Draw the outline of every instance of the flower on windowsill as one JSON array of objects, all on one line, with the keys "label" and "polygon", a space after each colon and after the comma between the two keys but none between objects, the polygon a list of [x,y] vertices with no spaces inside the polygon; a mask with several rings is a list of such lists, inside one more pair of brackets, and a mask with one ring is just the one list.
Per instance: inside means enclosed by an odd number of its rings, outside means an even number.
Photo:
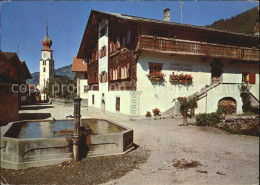
[{"label": "flower on windowsill", "polygon": [[205,84],[205,87],[209,87],[209,85]]},{"label": "flower on windowsill", "polygon": [[171,75],[170,73],[169,80],[170,82],[174,82],[185,83],[191,83],[193,78],[190,74],[186,74],[180,73],[182,74],[177,74],[175,75],[173,71]]},{"label": "flower on windowsill", "polygon": [[165,76],[165,74],[161,72],[153,72],[147,75],[147,77],[151,80],[158,80],[158,81],[162,80]]}]

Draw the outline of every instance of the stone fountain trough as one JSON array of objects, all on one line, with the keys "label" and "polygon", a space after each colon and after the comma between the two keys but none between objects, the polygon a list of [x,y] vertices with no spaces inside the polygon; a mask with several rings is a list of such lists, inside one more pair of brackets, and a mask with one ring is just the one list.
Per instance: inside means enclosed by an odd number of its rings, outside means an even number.
[{"label": "stone fountain trough", "polygon": [[[56,164],[67,161],[73,161],[73,120],[66,119],[68,120],[61,120],[55,121],[49,120],[27,121],[22,121],[12,122],[7,125],[5,130],[1,134],[1,168],[21,169]],[[111,121],[100,119],[81,119],[81,126],[85,132],[84,136],[80,136],[79,143],[79,157],[91,157],[111,155],[123,154],[134,148],[133,141],[133,130]]]}]

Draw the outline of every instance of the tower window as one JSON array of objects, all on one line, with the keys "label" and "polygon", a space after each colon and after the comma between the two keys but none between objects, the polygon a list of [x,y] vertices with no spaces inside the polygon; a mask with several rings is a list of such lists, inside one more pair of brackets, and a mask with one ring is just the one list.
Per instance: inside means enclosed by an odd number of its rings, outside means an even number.
[{"label": "tower window", "polygon": [[45,72],[45,66],[43,69],[43,72]]},{"label": "tower window", "polygon": [[120,111],[120,97],[116,97],[116,110],[119,111]]},{"label": "tower window", "polygon": [[94,99],[94,95],[92,95],[92,102],[93,106],[95,102]]}]

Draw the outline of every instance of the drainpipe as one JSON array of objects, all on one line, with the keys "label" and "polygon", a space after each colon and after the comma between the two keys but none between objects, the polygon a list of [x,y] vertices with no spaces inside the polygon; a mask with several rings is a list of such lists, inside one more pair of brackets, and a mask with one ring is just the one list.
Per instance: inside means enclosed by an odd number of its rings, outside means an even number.
[{"label": "drainpipe", "polygon": [[79,159],[79,136],[80,120],[80,116],[81,118],[80,111],[81,100],[82,100],[78,95],[73,99],[74,101],[74,127],[73,144],[73,158],[74,162],[78,161]]}]

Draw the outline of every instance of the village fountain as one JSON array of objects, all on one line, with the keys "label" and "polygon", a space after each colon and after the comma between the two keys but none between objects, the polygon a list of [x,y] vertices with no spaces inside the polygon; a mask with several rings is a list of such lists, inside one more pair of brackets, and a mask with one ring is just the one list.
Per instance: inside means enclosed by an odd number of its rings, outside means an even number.
[{"label": "village fountain", "polygon": [[81,99],[77,96],[74,100],[74,119],[55,120],[19,121],[9,123],[1,133],[1,168],[21,169],[62,163],[68,161],[77,161],[84,157],[93,157],[111,155],[123,154],[133,149],[133,130],[112,121],[101,119],[87,118],[89,119],[81,119],[80,108]]}]

